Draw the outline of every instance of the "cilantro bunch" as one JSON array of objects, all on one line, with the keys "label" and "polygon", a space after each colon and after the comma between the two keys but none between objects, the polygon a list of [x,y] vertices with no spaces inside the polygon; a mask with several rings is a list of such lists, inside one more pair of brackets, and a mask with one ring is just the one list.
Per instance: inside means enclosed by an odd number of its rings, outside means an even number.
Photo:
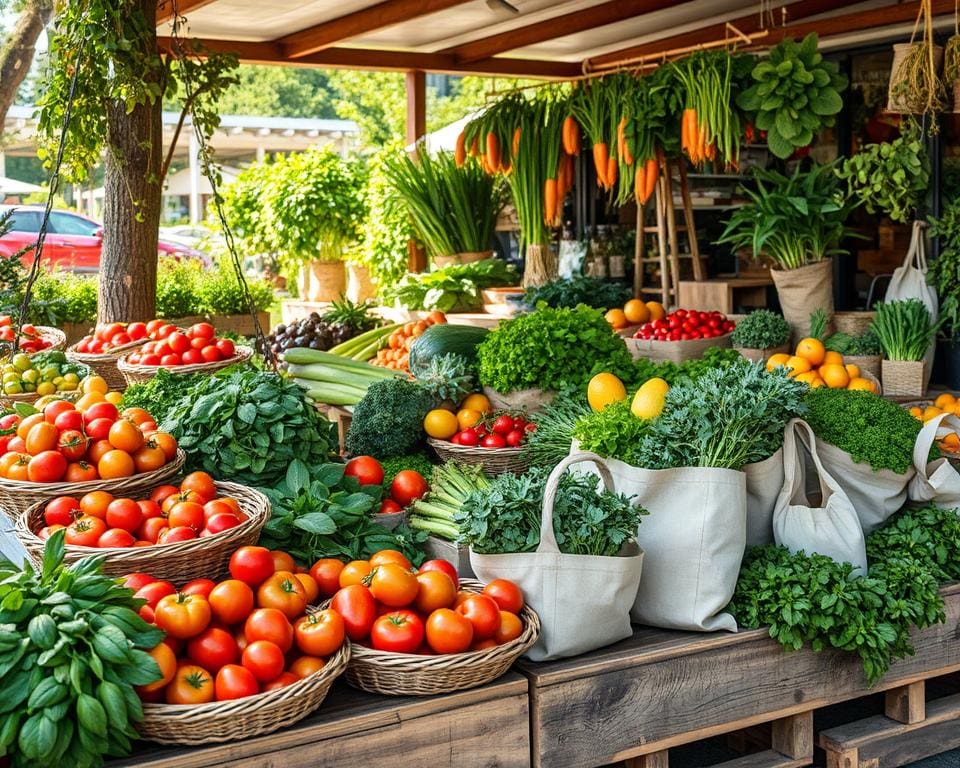
[{"label": "cilantro bunch", "polygon": [[557,390],[569,385],[584,387],[595,372],[606,370],[625,375],[632,369],[633,361],[623,339],[614,332],[600,311],[583,305],[572,308],[553,309],[541,303],[535,312],[502,323],[477,347],[480,382],[502,393],[531,388]]}]

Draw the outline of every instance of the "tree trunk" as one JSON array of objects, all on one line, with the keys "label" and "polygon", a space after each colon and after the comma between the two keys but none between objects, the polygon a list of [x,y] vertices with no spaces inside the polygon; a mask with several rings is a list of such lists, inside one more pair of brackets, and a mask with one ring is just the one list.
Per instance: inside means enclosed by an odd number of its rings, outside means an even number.
[{"label": "tree trunk", "polygon": [[29,0],[21,11],[14,28],[8,39],[0,49],[0,127],[14,101],[18,90],[29,70],[34,58],[36,42],[40,34],[51,18],[53,7],[51,0]]},{"label": "tree trunk", "polygon": [[[98,322],[149,320],[155,316],[158,232],[161,209],[161,187],[160,174],[162,142],[161,99],[152,104],[137,105],[130,113],[122,102],[112,102],[107,109],[108,124],[105,157],[104,208],[104,230],[98,293]],[[157,0],[136,0],[146,18],[153,19],[156,12]],[[155,33],[151,33],[145,44],[147,55],[158,56]],[[147,73],[147,77],[161,77]]]}]

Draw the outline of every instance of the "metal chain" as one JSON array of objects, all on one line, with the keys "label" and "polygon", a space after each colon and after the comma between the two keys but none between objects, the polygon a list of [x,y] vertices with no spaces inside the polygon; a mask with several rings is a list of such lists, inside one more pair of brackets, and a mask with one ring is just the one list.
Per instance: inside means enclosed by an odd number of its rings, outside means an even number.
[{"label": "metal chain", "polygon": [[16,331],[13,344],[13,353],[18,352],[20,339],[20,329],[26,324],[28,311],[34,284],[39,275],[41,258],[53,205],[60,181],[60,173],[64,155],[74,99],[80,70],[80,63],[87,40],[85,37],[80,39],[63,116],[57,152],[49,183],[47,199],[34,250],[34,258],[25,287],[19,312]]},{"label": "metal chain", "polygon": [[[194,114],[196,102],[193,97],[193,85],[185,75],[182,79],[185,91],[186,101],[189,105],[191,126],[198,143],[202,173],[210,183],[213,203],[228,252],[249,313],[253,321],[255,336],[255,347],[274,371],[278,371],[278,362],[261,325],[253,298],[250,292],[236,248],[232,231],[223,209],[219,186],[220,173],[212,157],[212,151]],[[184,49],[179,31],[186,19],[180,15],[177,0],[172,0],[172,19],[171,48],[177,57],[183,59],[189,56],[189,52]]]}]

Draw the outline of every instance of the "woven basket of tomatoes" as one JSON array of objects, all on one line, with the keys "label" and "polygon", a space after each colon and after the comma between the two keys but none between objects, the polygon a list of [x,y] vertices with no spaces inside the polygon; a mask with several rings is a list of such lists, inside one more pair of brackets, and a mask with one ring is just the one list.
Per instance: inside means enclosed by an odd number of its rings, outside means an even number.
[{"label": "woven basket of tomatoes", "polygon": [[17,518],[15,533],[35,562],[42,562],[45,539],[60,527],[66,526],[65,561],[70,563],[92,554],[104,555],[103,569],[106,574],[119,576],[134,572],[148,572],[162,579],[180,579],[203,575],[219,576],[226,573],[231,554],[239,547],[256,543],[270,510],[268,499],[260,491],[230,482],[216,482],[204,472],[194,472],[178,485],[161,485],[142,499],[98,490],[79,496],[62,496],[32,505]]},{"label": "woven basket of tomatoes", "polygon": [[214,326],[209,323],[200,322],[185,330],[177,329],[158,340],[148,342],[139,349],[121,357],[116,366],[125,378],[128,385],[145,382],[153,378],[159,369],[166,369],[177,374],[212,373],[232,365],[245,362],[252,357],[253,350],[250,346],[236,345],[232,340],[215,336]]},{"label": "woven basket of tomatoes", "polygon": [[0,509],[13,519],[32,505],[61,496],[83,496],[91,491],[102,490],[114,495],[134,498],[145,496],[178,473],[186,458],[171,435],[158,431],[155,421],[145,409],[131,408],[122,413],[100,393],[86,393],[75,403],[65,400],[52,400],[40,411],[24,416],[14,412],[0,418],[0,429],[14,431],[0,437]]},{"label": "woven basket of tomatoes", "polygon": [[167,632],[167,638],[150,652],[162,672],[161,680],[138,689],[145,715],[136,728],[144,739],[166,744],[195,744],[231,741],[269,733],[300,720],[321,705],[335,679],[345,670],[351,653],[342,618],[333,611],[308,608],[318,589],[309,574],[293,574],[289,555],[259,547],[241,547],[231,557],[229,578],[218,583],[202,578],[176,588],[173,583],[142,573],[130,574],[125,583],[147,602],[140,614]]},{"label": "woven basket of tomatoes", "polygon": [[509,472],[521,474],[529,467],[529,460],[526,454],[525,445],[530,432],[536,429],[535,424],[524,416],[494,411],[484,413],[462,408],[456,415],[446,409],[434,409],[427,414],[424,420],[424,430],[429,436],[427,442],[441,460],[448,461],[453,460],[482,467],[486,474],[495,475]]},{"label": "woven basket of tomatoes", "polygon": [[[516,659],[535,643],[540,633],[539,617],[524,602],[520,588],[504,579],[486,586],[479,582],[460,579],[452,565],[442,560],[429,561],[415,575],[399,553],[388,550],[375,554],[370,561],[354,561],[343,568],[338,582],[342,585],[327,605],[343,617],[352,647],[346,678],[351,685],[369,692],[398,696],[425,696],[442,694],[483,685],[504,674]],[[378,604],[393,610],[377,615]]]},{"label": "woven basket of tomatoes", "polygon": [[98,324],[91,333],[67,349],[67,355],[70,360],[86,364],[100,376],[106,380],[111,389],[122,391],[126,386],[126,380],[116,367],[120,357],[138,348],[150,340],[162,338],[176,330],[176,326],[161,320],[152,320],[147,323],[140,322],[126,323],[106,323]]},{"label": "woven basket of tomatoes", "polygon": [[46,350],[63,350],[66,345],[66,334],[58,328],[47,326],[35,326],[31,324],[26,324],[21,327],[19,337],[15,329],[12,316],[4,313],[0,318],[0,342],[11,348],[16,339],[18,351],[30,354]]}]

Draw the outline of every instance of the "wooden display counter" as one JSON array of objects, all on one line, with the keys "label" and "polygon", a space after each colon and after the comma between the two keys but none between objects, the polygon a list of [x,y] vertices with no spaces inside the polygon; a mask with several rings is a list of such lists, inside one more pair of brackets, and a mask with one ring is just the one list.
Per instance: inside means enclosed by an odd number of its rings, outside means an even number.
[{"label": "wooden display counter", "polygon": [[678,307],[703,311],[719,311],[725,314],[731,314],[740,307],[758,307],[762,308],[767,306],[767,288],[773,285],[772,279],[767,275],[698,281],[680,281],[679,290]]},{"label": "wooden display counter", "polygon": [[271,734],[242,741],[191,747],[162,747],[145,743],[133,756],[106,764],[108,768],[220,768],[340,768],[381,765],[399,768],[422,766],[429,768],[471,768],[475,766],[496,766],[500,768],[527,768],[530,764],[527,680],[513,671],[488,686],[443,696],[419,698],[386,697],[357,691],[341,681],[334,685],[323,705],[307,719]]}]

